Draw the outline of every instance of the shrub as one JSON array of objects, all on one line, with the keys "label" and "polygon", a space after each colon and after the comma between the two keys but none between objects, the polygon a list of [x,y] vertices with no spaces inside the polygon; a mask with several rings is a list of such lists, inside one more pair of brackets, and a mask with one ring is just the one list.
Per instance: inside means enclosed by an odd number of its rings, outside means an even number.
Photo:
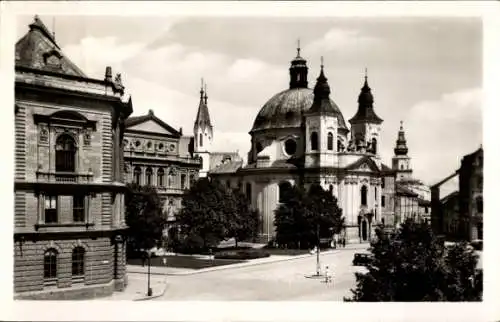
[{"label": "shrub", "polygon": [[262,258],[271,256],[269,255],[271,254],[260,249],[247,249],[245,250],[237,250],[221,251],[216,253],[214,257],[217,259],[235,259],[244,260]]}]

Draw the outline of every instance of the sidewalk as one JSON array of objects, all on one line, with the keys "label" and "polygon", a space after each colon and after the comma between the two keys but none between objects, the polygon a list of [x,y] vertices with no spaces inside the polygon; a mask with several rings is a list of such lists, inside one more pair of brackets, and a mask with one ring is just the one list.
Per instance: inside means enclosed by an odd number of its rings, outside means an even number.
[{"label": "sidewalk", "polygon": [[[230,269],[249,267],[251,266],[267,264],[304,258],[315,256],[315,254],[308,253],[303,255],[290,256],[284,255],[274,255],[267,257],[249,260],[245,262],[241,263],[218,266],[199,269],[189,269],[168,267],[168,262],[166,267],[162,267],[152,266],[150,270],[150,275],[178,276],[182,276],[198,274],[221,270]],[[349,244],[344,248],[331,249],[320,253],[322,255],[327,255],[332,254],[346,250],[365,250],[370,246],[367,244]],[[127,265],[127,272],[133,273],[146,274],[148,273],[148,266]],[[202,258],[205,256],[199,255],[198,257]]]},{"label": "sidewalk", "polygon": [[127,288],[122,292],[114,292],[111,296],[96,300],[115,300],[136,301],[147,300],[159,297],[163,295],[168,285],[165,277],[151,276],[150,283],[152,290],[152,296],[150,297],[147,296],[147,281],[143,276],[141,279],[133,278],[129,276]]}]

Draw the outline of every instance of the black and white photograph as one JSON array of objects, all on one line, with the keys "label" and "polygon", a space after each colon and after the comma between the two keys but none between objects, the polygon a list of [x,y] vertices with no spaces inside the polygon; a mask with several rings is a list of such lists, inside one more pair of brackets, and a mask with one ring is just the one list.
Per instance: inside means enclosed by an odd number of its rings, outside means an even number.
[{"label": "black and white photograph", "polygon": [[483,163],[491,144],[484,143],[484,22],[481,16],[379,16],[179,14],[135,15],[106,12],[91,14],[37,10],[33,8],[11,16],[13,43],[2,43],[2,50],[11,50],[13,114],[1,122],[11,122],[12,152],[5,150],[4,156],[13,160],[14,190],[12,221],[12,300],[19,305],[45,300],[94,304],[104,301],[125,306],[139,301],[143,306],[184,301],[236,303],[240,301],[348,303],[359,302],[456,302],[479,303],[484,302]]}]

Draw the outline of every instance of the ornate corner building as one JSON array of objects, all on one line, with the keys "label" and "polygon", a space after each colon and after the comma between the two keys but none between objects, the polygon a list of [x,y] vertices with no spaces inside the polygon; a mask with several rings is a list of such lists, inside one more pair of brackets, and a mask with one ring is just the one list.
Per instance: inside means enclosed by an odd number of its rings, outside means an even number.
[{"label": "ornate corner building", "polygon": [[124,169],[126,182],[155,187],[163,203],[163,212],[167,218],[168,223],[166,228],[165,235],[169,235],[168,231],[175,223],[175,215],[181,206],[182,196],[198,178],[202,160],[193,156],[194,137],[190,136],[184,136],[181,129],[177,130],[157,117],[151,109],[146,115],[129,117],[125,122],[125,137],[123,141],[124,155]]},{"label": "ornate corner building", "polygon": [[126,261],[124,231],[126,227],[124,215],[124,192],[126,188],[122,171],[124,163],[122,145],[126,118],[132,113],[131,99],[125,96],[119,73],[113,78],[111,67],[107,67],[102,80],[89,78],[65,56],[49,31],[39,18],[36,16],[27,33],[15,45],[15,175],[14,196],[15,200],[14,223],[14,290],[16,299],[46,299],[57,300],[108,295],[117,290],[123,290],[127,283],[125,267]]}]

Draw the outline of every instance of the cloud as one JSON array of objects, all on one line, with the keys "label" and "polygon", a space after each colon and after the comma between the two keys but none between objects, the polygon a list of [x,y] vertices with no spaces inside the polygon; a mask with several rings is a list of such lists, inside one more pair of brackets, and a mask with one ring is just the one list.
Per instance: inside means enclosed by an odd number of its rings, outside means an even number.
[{"label": "cloud", "polygon": [[332,28],[321,38],[314,41],[306,45],[304,49],[305,52],[317,53],[324,52],[337,51],[340,53],[346,53],[348,54],[354,51],[363,49],[364,48],[375,45],[381,41],[380,39],[370,36],[362,35],[360,31],[352,29]]},{"label": "cloud", "polygon": [[116,37],[105,37],[101,38],[87,37],[80,40],[79,44],[72,44],[67,46],[62,49],[65,54],[78,66],[85,71],[88,76],[100,79],[104,77],[105,67],[112,66],[115,71],[122,72],[123,66],[123,62],[129,58],[138,54],[146,45],[146,43],[138,42],[132,42],[124,44],[119,44]]},{"label": "cloud", "polygon": [[470,88],[450,93],[443,94],[438,100],[421,102],[414,105],[410,110],[404,125],[410,153],[413,158],[414,171],[416,175],[430,183],[434,183],[450,174],[459,168],[461,158],[477,149],[482,142],[482,88]]}]

